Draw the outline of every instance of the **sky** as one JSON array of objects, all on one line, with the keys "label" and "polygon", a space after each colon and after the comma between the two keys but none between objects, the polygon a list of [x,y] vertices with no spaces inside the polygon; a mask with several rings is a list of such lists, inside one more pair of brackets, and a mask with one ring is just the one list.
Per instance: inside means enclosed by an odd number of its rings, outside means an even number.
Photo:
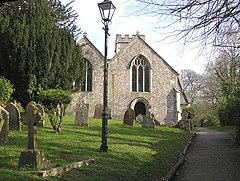
[{"label": "sky", "polygon": [[[116,10],[112,20],[112,24],[109,26],[108,49],[108,58],[114,57],[115,41],[116,34],[122,34],[123,37],[126,34],[135,35],[137,31],[141,34],[145,35],[145,41],[171,66],[179,73],[183,69],[191,69],[198,73],[203,73],[205,68],[204,69],[207,59],[204,55],[199,56],[199,49],[198,45],[191,44],[183,47],[183,42],[176,42],[172,39],[163,40],[166,35],[165,32],[173,30],[163,30],[156,29],[159,25],[158,17],[149,17],[145,15],[138,16],[130,14],[137,8],[137,3],[133,0],[112,0],[112,3],[116,6]],[[96,47],[100,52],[104,53],[104,34],[103,25],[101,21],[101,16],[97,4],[104,0],[76,0],[72,5],[75,11],[79,16],[76,22],[79,27],[81,28],[82,32],[86,32],[88,38]],[[65,4],[71,0],[62,0],[62,3]],[[82,36],[80,34],[80,39]]]}]

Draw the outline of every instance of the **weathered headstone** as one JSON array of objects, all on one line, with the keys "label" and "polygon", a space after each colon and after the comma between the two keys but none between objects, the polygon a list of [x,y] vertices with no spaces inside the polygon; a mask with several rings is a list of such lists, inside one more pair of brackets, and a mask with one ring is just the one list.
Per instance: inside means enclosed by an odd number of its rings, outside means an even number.
[{"label": "weathered headstone", "polygon": [[129,108],[128,108],[125,113],[124,115],[123,124],[133,126],[134,121],[135,117],[135,113],[133,109]]},{"label": "weathered headstone", "polygon": [[[45,115],[44,110],[42,106],[38,104],[34,103],[37,108],[37,109],[34,121],[34,126],[44,127],[45,125],[45,119],[44,121]],[[28,124],[28,120],[26,112],[22,115],[21,120],[22,124],[28,125],[26,124]]]},{"label": "weathered headstone", "polygon": [[146,115],[143,116],[143,120],[142,125],[143,128],[155,128],[155,124],[154,120],[150,115],[149,110],[146,110]]},{"label": "weathered headstone", "polygon": [[20,117],[20,113],[18,109],[13,103],[8,103],[10,104],[7,104],[5,109],[9,112],[9,130],[15,130],[19,131],[21,130]]},{"label": "weathered headstone", "polygon": [[143,115],[142,114],[138,114],[136,117],[136,122],[142,124],[143,120]]},{"label": "weathered headstone", "polygon": [[24,167],[35,168],[41,167],[45,167],[47,166],[49,162],[46,158],[43,151],[41,150],[36,149],[36,126],[35,128],[36,119],[39,115],[37,112],[38,109],[35,102],[31,101],[32,102],[28,103],[26,110],[26,116],[28,128],[28,150],[21,152],[21,153],[18,164],[18,169],[20,169]]},{"label": "weathered headstone", "polygon": [[95,107],[94,116],[94,118],[102,118],[103,106],[101,104],[97,104]]},{"label": "weathered headstone", "polygon": [[149,116],[144,115],[142,125],[142,127],[147,128],[155,128],[155,123],[153,119]]},{"label": "weathered headstone", "polygon": [[190,119],[188,119],[188,112],[183,110],[181,114],[182,117],[180,121],[179,122],[179,128],[182,130],[189,131],[190,129]]},{"label": "weathered headstone", "polygon": [[9,124],[8,126],[9,122],[9,115],[8,111],[4,109],[4,108],[0,106],[0,142],[7,142],[8,140],[8,134]]},{"label": "weathered headstone", "polygon": [[75,125],[85,126],[89,126],[88,118],[89,104],[85,104],[83,103],[79,105],[77,111],[76,110],[75,121]]},{"label": "weathered headstone", "polygon": [[43,106],[39,104],[36,105],[37,109],[37,112],[39,115],[36,120],[36,125],[40,127],[45,127],[45,112]]}]

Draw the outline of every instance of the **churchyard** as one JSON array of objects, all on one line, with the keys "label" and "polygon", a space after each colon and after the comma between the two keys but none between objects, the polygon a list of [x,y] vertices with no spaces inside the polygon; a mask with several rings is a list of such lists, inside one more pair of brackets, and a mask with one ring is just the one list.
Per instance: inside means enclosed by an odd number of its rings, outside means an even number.
[{"label": "churchyard", "polygon": [[[74,124],[75,120],[75,116],[65,116],[61,134],[58,134],[52,129],[47,116],[45,116],[45,127],[36,127],[36,135],[31,135],[30,142],[28,136],[28,129],[27,125],[22,124],[20,130],[8,130],[8,142],[0,142],[0,180],[91,180],[159,180],[164,177],[172,166],[177,162],[180,155],[192,134],[191,132],[182,131],[178,128],[172,128],[156,126],[155,128],[143,128],[141,124],[134,123],[134,126],[124,125],[122,120],[109,120],[108,133],[108,138],[109,152],[99,152],[101,141],[101,119],[89,118],[88,126],[80,126]],[[47,168],[42,168],[32,169],[22,168],[19,172],[17,169],[20,156],[28,147],[33,147],[44,151],[47,160],[50,161]],[[63,166],[72,163],[89,159],[96,159],[97,163],[79,168],[68,172],[62,176],[58,177],[48,177],[44,178],[37,175],[39,171]]]}]

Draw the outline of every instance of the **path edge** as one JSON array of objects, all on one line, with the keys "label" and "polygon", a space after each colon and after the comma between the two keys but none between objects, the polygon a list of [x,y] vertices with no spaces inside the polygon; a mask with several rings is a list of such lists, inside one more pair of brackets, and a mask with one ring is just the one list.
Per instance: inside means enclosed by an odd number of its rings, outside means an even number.
[{"label": "path edge", "polygon": [[187,151],[191,144],[194,138],[196,138],[197,135],[195,131],[194,134],[189,138],[188,142],[184,148],[183,152],[182,152],[178,161],[168,172],[165,176],[163,180],[166,181],[170,181],[172,178],[173,180],[173,178],[176,173],[178,169],[183,163],[185,160],[185,156],[186,158]]}]

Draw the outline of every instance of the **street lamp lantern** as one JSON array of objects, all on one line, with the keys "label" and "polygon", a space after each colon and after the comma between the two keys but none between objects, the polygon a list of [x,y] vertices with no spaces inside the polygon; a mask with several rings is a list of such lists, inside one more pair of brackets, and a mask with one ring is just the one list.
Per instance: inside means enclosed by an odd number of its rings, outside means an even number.
[{"label": "street lamp lantern", "polygon": [[111,1],[107,0],[105,0],[101,3],[98,3],[98,5],[102,19],[105,22],[109,22],[111,21],[116,8]]},{"label": "street lamp lantern", "polygon": [[101,3],[98,3],[98,5],[104,26],[105,38],[104,58],[103,77],[103,103],[102,122],[102,143],[100,147],[100,151],[103,152],[107,152],[108,150],[107,138],[108,126],[108,71],[107,52],[107,39],[109,35],[108,32],[109,29],[108,26],[111,21],[116,8],[111,1],[107,0],[105,0]]}]

